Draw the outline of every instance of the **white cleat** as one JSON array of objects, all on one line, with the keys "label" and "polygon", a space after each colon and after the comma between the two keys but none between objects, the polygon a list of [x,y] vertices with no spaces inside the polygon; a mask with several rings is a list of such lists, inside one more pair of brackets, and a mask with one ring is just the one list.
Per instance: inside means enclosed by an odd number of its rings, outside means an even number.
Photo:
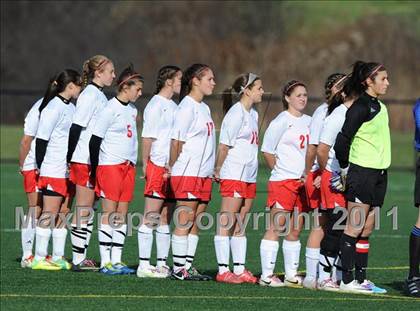
[{"label": "white cleat", "polygon": [[317,289],[317,282],[316,278],[306,276],[308,277],[305,277],[302,284],[304,288],[311,289]]},{"label": "white cleat", "polygon": [[373,294],[372,290],[366,286],[363,286],[356,281],[358,280],[353,280],[353,281],[347,284],[346,284],[342,281],[341,280],[340,287],[340,291],[351,293],[368,294]]},{"label": "white cleat", "polygon": [[285,278],[284,283],[286,287],[301,288],[302,288],[303,281],[303,277],[298,275],[295,276],[291,278],[287,278],[285,275]]},{"label": "white cleat", "polygon": [[317,286],[319,290],[328,291],[338,291],[340,290],[340,286],[335,282],[334,281],[333,279],[329,278],[320,282],[319,282]]},{"label": "white cleat", "polygon": [[155,267],[151,265],[149,267],[141,269],[140,265],[139,264],[137,271],[137,277],[142,278],[162,278],[162,277],[157,271],[156,267]]},{"label": "white cleat", "polygon": [[168,266],[164,265],[165,266],[156,267],[156,274],[159,275],[155,277],[162,278],[169,278],[171,275],[172,271]]},{"label": "white cleat", "polygon": [[284,287],[284,283],[276,276],[275,275],[271,275],[266,278],[264,278],[261,276],[259,280],[259,285],[263,286],[272,287]]}]

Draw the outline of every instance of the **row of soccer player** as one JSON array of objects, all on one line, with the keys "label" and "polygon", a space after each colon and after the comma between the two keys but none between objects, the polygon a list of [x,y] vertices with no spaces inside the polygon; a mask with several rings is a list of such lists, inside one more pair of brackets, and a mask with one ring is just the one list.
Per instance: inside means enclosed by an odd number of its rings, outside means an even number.
[{"label": "row of soccer player", "polygon": [[[227,283],[258,283],[263,286],[291,286],[370,293],[385,292],[365,278],[369,245],[368,238],[372,230],[374,219],[371,207],[382,205],[386,188],[386,169],[390,163],[390,146],[387,110],[377,97],[385,93],[388,85],[386,69],[380,64],[356,62],[350,75],[333,74],[326,81],[327,103],[320,106],[312,118],[302,113],[308,103],[305,83],[294,80],[285,84],[282,94],[284,109],[270,124],[265,133],[261,149],[271,173],[267,188],[271,219],[260,245],[262,274],[259,280],[245,267],[247,243],[246,236],[235,222],[231,231],[221,227],[214,237],[214,241],[219,270],[215,280]],[[21,266],[50,270],[71,269],[77,271],[93,268],[94,263],[86,258],[86,251],[92,230],[93,218],[77,227],[77,216],[84,213],[76,211],[71,232],[73,251],[73,265],[64,259],[64,248],[67,231],[58,221],[51,230],[49,215],[68,212],[70,199],[75,184],[76,208],[92,207],[97,197],[102,198],[102,216],[98,235],[101,259],[100,272],[107,274],[128,274],[136,272],[122,263],[121,256],[127,230],[125,219],[133,195],[138,148],[136,119],[137,111],[133,104],[141,94],[144,79],[131,68],[125,69],[117,80],[117,95],[108,102],[102,90],[103,86],[110,86],[115,76],[112,61],[98,54],[85,62],[82,79],[75,70],[65,70],[51,80],[46,94],[30,111],[25,121],[25,135],[22,147],[21,160],[25,186],[30,206],[38,206],[35,219],[48,219],[22,230],[24,253]],[[187,228],[176,226],[171,234],[169,228],[173,207],[189,207],[192,212],[183,210],[178,213],[178,223],[195,222],[198,215],[206,210],[211,198],[212,181],[220,181],[222,223],[237,213],[244,219],[251,209],[255,196],[258,165],[258,114],[254,107],[262,101],[263,89],[261,78],[251,73],[240,75],[223,95],[224,117],[221,128],[217,156],[215,130],[210,109],[203,101],[204,97],[212,94],[215,84],[212,69],[202,64],[194,64],[183,72],[177,66],[165,66],[159,71],[155,95],[145,107],[142,135],[143,173],[146,179],[144,215],[160,213],[159,224],[156,229],[157,267],[150,264],[153,235],[152,219],[145,217],[138,231],[139,251],[139,265],[137,271],[139,277],[171,277],[181,280],[211,279],[201,274],[192,265],[199,238],[197,225]],[[285,279],[281,281],[274,273],[279,244],[279,231],[286,222],[285,213],[310,211],[317,208],[322,211],[319,221],[323,227],[311,231],[306,250],[307,274],[304,280],[297,273],[301,246],[299,238],[304,218],[298,215],[299,227],[293,227],[283,240]],[[348,223],[344,233],[333,226],[337,219],[335,207],[361,208],[366,216],[364,229]],[[109,214],[118,211],[117,229],[109,224]],[[339,252],[341,256],[342,281],[339,273],[333,273]],[[173,257],[173,270],[165,264],[171,244]],[[46,255],[51,234],[53,238],[53,253],[51,258]],[[31,242],[36,230],[36,251],[33,259]],[[179,94],[180,102],[178,107],[172,99],[174,94]],[[233,273],[229,268],[231,251],[233,259]],[[343,194],[347,172],[347,192]],[[77,97],[76,107],[69,101]],[[40,195],[35,191],[42,190],[42,205]],[[354,264],[357,272],[353,277]]]}]

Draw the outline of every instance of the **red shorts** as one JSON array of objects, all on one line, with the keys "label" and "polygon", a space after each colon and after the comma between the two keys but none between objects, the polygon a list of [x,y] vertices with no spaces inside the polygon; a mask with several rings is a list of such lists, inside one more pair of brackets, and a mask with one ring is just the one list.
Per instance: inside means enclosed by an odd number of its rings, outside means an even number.
[{"label": "red shorts", "polygon": [[321,194],[322,206],[327,209],[333,209],[337,206],[344,207],[346,207],[346,202],[344,194],[340,192],[333,191],[330,185],[330,179],[332,176],[332,172],[328,171],[329,170],[325,170],[322,172],[321,179]]},{"label": "red shorts", "polygon": [[65,197],[73,197],[75,193],[75,188],[73,183],[67,178],[56,178],[44,176],[40,176],[38,182],[38,188],[53,191]]},{"label": "red shorts", "polygon": [[98,196],[116,202],[129,202],[132,200],[134,191],[136,170],[134,166],[128,162],[129,163],[125,163],[114,165],[101,165],[97,166],[95,191]]},{"label": "red shorts", "polygon": [[226,179],[222,179],[220,183],[220,192],[222,197],[227,197],[240,198],[251,199],[255,198],[256,194],[256,183],[251,183],[235,180]]},{"label": "red shorts", "polygon": [[174,197],[178,200],[198,200],[204,202],[209,202],[211,198],[212,184],[212,179],[207,177],[178,176],[171,176],[170,181],[171,187],[174,193]]},{"label": "red shorts", "polygon": [[309,210],[305,191],[304,186],[300,180],[288,179],[289,180],[277,181],[268,181],[268,190],[267,207],[273,207],[277,203],[281,206],[277,206],[284,210],[289,211],[293,211],[295,206],[299,212],[305,212]]},{"label": "red shorts", "polygon": [[314,179],[319,176],[321,175],[321,174],[320,170],[316,170],[318,171],[310,172],[307,176],[307,177],[305,185],[306,193],[308,199],[309,207],[313,209],[320,207],[321,202],[321,198],[320,189],[315,187],[313,184]]},{"label": "red shorts", "polygon": [[72,162],[70,168],[70,179],[74,184],[92,189],[94,189],[94,187],[95,181],[91,178],[90,177],[90,165],[86,164]]},{"label": "red shorts", "polygon": [[28,193],[38,192],[38,188],[37,185],[39,178],[39,174],[38,170],[34,169],[33,170],[23,171],[22,170],[23,179],[23,183],[25,192]]},{"label": "red shorts", "polygon": [[146,180],[145,184],[144,195],[155,198],[166,199],[171,199],[175,197],[171,189],[170,184],[169,178],[164,178],[163,174],[164,175],[166,171],[165,167],[158,166],[153,163],[149,160],[146,167]]}]

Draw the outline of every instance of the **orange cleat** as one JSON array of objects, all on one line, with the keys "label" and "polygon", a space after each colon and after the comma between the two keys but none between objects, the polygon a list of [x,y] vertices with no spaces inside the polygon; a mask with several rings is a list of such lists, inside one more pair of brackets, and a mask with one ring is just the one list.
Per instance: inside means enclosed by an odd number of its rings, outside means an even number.
[{"label": "orange cleat", "polygon": [[239,279],[240,279],[245,283],[256,284],[258,280],[249,270],[245,269],[242,274],[236,275]]},{"label": "orange cleat", "polygon": [[240,284],[245,282],[233,273],[229,271],[227,271],[223,273],[218,273],[216,276],[216,280],[217,282],[233,284]]}]

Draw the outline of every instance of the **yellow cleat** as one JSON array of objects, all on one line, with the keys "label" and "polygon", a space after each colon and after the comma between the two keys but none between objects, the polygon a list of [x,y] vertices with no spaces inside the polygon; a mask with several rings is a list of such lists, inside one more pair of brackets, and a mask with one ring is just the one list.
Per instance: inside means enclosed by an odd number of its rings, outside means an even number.
[{"label": "yellow cleat", "polygon": [[61,270],[70,270],[72,265],[63,257],[57,260],[51,260],[50,262],[55,265],[59,267],[60,267]]},{"label": "yellow cleat", "polygon": [[32,263],[31,268],[34,270],[43,270],[56,271],[61,270],[61,267],[45,259],[37,260],[34,259]]}]

